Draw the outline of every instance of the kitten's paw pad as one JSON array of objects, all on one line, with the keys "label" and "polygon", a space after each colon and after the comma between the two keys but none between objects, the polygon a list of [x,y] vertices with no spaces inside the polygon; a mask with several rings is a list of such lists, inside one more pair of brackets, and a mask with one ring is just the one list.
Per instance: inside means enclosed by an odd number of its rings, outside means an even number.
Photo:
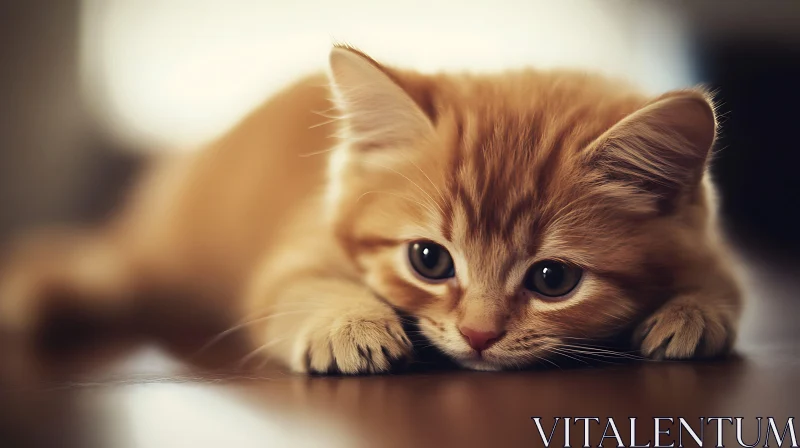
[{"label": "kitten's paw pad", "polygon": [[679,301],[674,301],[666,304],[639,326],[634,335],[635,343],[639,345],[642,355],[652,359],[679,359],[702,358],[722,355],[730,349],[734,334],[732,326],[723,314],[702,308],[704,307]]},{"label": "kitten's paw pad", "polygon": [[395,318],[382,320],[343,319],[334,323],[324,331],[311,332],[307,342],[303,362],[303,367],[307,373],[332,374],[340,373],[347,374],[379,373],[389,371],[392,367],[409,359],[412,353],[412,345],[405,334],[399,321]]}]

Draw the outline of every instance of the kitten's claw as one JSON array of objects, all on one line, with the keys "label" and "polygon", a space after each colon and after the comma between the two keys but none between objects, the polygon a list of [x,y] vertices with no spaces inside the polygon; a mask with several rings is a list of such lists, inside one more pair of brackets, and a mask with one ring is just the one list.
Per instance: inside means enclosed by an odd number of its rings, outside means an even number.
[{"label": "kitten's claw", "polygon": [[634,333],[634,342],[645,357],[658,360],[665,359],[684,359],[713,357],[723,355],[730,350],[734,337],[733,326],[728,318],[722,313],[698,304],[694,301],[677,298],[667,303],[641,324]]},{"label": "kitten's claw", "polygon": [[377,320],[369,320],[349,317],[343,317],[311,331],[303,341],[304,350],[300,364],[296,369],[307,373],[328,374],[355,374],[387,372],[394,366],[409,359],[412,353],[412,345],[402,329],[402,325],[396,317]]}]

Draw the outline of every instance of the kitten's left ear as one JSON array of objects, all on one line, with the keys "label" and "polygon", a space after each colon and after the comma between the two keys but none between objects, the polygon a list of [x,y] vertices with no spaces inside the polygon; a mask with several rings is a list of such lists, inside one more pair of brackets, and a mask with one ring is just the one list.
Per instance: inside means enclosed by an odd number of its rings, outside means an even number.
[{"label": "kitten's left ear", "polygon": [[630,190],[662,200],[670,201],[683,193],[696,189],[702,178],[710,150],[715,140],[717,124],[714,109],[707,95],[700,90],[681,90],[663,95],[621,121],[600,137],[595,143],[591,152],[591,165],[601,168],[605,179],[613,183],[623,184]]},{"label": "kitten's left ear", "polygon": [[398,79],[390,71],[359,51],[346,47],[337,46],[333,48],[330,54],[330,79],[337,106],[343,114],[347,124],[345,137],[351,145],[364,149],[406,145],[432,134],[433,128],[431,120],[404,88],[398,83]]}]

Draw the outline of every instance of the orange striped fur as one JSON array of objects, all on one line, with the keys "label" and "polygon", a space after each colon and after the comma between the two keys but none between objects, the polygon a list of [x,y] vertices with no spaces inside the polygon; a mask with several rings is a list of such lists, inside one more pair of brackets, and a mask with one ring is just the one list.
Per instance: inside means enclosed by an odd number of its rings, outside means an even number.
[{"label": "orange striped fur", "polygon": [[[560,355],[624,356],[594,346],[632,333],[631,348],[651,358],[679,359],[724,354],[733,342],[741,301],[714,218],[716,209],[706,164],[717,131],[713,106],[703,90],[683,90],[651,99],[624,83],[580,72],[523,70],[491,75],[425,75],[384,66],[350,46],[332,50],[328,88],[321,76],[312,76],[286,89],[203,152],[166,164],[143,183],[124,212],[103,231],[74,243],[72,234],[50,236],[69,248],[45,261],[24,262],[31,250],[23,246],[5,268],[0,313],[4,326],[24,332],[33,327],[52,287],[71,290],[70,299],[92,308],[124,310],[149,290],[174,291],[219,303],[241,323],[257,352],[302,372],[379,372],[389,369],[393,361],[414,355],[397,310],[417,319],[420,332],[435,346],[466,368],[489,370],[527,366]],[[523,288],[526,272],[537,260],[560,260],[582,268],[583,278],[567,299],[549,300]],[[408,244],[423,239],[445,247],[454,260],[455,276],[444,282],[423,282],[408,263]],[[494,344],[477,354],[459,328],[502,334]],[[103,256],[105,269],[74,267]]]}]

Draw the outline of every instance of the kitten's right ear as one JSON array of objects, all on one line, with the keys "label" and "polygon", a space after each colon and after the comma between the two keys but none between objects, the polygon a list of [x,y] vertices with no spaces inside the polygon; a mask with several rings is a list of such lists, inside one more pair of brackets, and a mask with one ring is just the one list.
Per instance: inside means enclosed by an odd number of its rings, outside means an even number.
[{"label": "kitten's right ear", "polygon": [[330,53],[330,80],[336,103],[346,123],[345,137],[350,145],[365,149],[407,145],[421,138],[431,135],[433,131],[431,120],[412,98],[393,78],[388,70],[361,52],[348,47],[335,46]]}]

